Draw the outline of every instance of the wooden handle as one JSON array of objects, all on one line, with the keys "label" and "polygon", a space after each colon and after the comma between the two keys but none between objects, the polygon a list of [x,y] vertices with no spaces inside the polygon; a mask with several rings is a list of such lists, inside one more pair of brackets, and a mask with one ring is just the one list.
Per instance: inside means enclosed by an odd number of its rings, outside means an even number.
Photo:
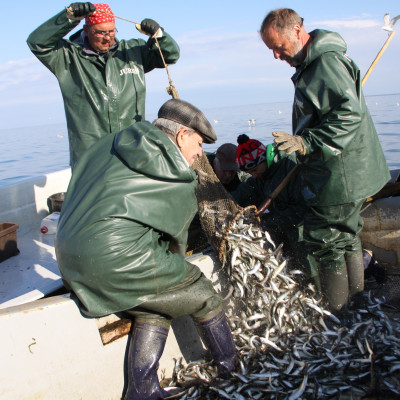
[{"label": "wooden handle", "polygon": [[379,60],[383,53],[386,49],[388,46],[394,35],[395,31],[392,31],[391,33],[384,44],[374,60],[362,80],[362,85],[363,87],[370,74]]},{"label": "wooden handle", "polygon": [[279,194],[282,190],[288,183],[299,168],[299,164],[296,164],[295,166],[275,189],[269,197],[262,203],[260,207],[256,213],[256,216],[259,216],[268,209],[273,199],[275,199]]},{"label": "wooden handle", "polygon": [[256,216],[258,216],[260,215],[267,210],[272,202],[272,197],[268,197],[262,204],[261,206],[256,213]]}]

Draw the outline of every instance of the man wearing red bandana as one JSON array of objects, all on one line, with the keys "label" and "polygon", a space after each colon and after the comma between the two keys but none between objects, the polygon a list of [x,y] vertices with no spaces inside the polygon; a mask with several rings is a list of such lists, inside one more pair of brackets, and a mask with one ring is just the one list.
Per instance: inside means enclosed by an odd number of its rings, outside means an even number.
[{"label": "man wearing red bandana", "polygon": [[[160,52],[156,45],[156,37],[160,47],[166,64],[174,64],[179,58],[179,46],[154,20],[144,19],[140,25],[140,31],[150,37],[147,41],[140,39],[118,40],[114,14],[107,4],[85,3],[73,3],[33,31],[28,38],[27,43],[33,53],[58,79],[64,102],[68,131],[70,151],[70,164],[72,169],[83,152],[105,135],[118,132],[136,122],[145,120],[145,94],[146,90],[144,74],[154,69],[164,67]],[[85,24],[82,28],[68,39],[63,38],[84,19]]]}]

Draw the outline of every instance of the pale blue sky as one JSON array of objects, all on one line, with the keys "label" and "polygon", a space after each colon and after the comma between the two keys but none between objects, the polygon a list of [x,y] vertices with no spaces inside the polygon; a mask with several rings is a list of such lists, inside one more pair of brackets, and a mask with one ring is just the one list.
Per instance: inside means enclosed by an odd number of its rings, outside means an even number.
[{"label": "pale blue sky", "polygon": [[[348,44],[348,55],[354,59],[364,75],[389,35],[382,29],[384,13],[389,13],[393,17],[400,14],[400,0],[374,1],[284,1],[249,1],[203,0],[194,2],[187,0],[154,0],[150,2],[115,0],[108,2],[116,15],[139,22],[144,18],[152,18],[174,37],[181,49],[181,57],[177,64],[169,68],[173,82],[181,97],[202,109],[238,105],[266,103],[292,100],[293,89],[290,77],[295,71],[285,63],[275,59],[259,38],[258,30],[263,19],[270,10],[280,7],[294,8],[304,19],[305,28],[309,31],[320,28],[339,32]],[[30,52],[26,44],[26,38],[32,30],[70,4],[59,0],[2,2],[2,21],[3,43],[0,54],[0,112],[2,124],[1,129],[63,122],[65,120],[62,99],[56,79]],[[400,60],[400,33],[397,32],[363,88],[366,95],[400,92],[399,68]],[[163,69],[147,73],[147,113],[151,114],[157,111],[164,101],[170,98],[165,89],[168,85],[167,74]],[[143,37],[132,24],[117,19],[118,38]],[[400,31],[400,21],[394,28]]]}]

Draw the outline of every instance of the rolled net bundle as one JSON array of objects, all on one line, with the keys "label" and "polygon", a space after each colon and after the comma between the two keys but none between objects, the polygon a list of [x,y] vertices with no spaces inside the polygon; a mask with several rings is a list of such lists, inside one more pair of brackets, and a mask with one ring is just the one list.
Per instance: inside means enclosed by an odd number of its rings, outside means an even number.
[{"label": "rolled net bundle", "polygon": [[202,156],[198,158],[192,167],[197,172],[199,184],[196,191],[196,195],[198,203],[198,207],[201,226],[210,243],[217,251],[220,261],[223,262],[223,257],[225,253],[226,239],[231,228],[242,216],[248,223],[259,224],[259,219],[256,215],[257,209],[254,205],[244,208],[240,207],[226,190],[215,174],[204,152]]}]

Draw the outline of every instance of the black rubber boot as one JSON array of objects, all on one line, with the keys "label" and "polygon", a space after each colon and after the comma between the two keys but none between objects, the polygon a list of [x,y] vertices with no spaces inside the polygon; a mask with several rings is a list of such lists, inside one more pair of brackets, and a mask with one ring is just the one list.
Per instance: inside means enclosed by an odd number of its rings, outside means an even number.
[{"label": "black rubber boot", "polygon": [[348,278],[349,292],[349,296],[351,297],[364,290],[364,266],[362,250],[352,252],[346,252],[345,256]]},{"label": "black rubber boot", "polygon": [[315,286],[317,291],[321,293],[322,289],[321,286],[321,282],[319,274],[318,274],[314,276],[313,275],[312,280]]},{"label": "black rubber boot", "polygon": [[143,319],[135,321],[130,342],[128,358],[128,388],[126,393],[125,400],[152,400],[163,399],[169,395],[160,386],[157,373],[158,363],[162,355],[168,335],[169,327],[152,324]]},{"label": "black rubber boot", "polygon": [[205,317],[200,319],[199,318],[195,319],[197,325],[203,336],[206,343],[209,348],[218,367],[219,373],[222,378],[228,378],[230,374],[237,366],[238,360],[235,346],[231,332],[225,313],[222,311],[211,316],[209,313],[210,318]]},{"label": "black rubber boot", "polygon": [[320,278],[321,282],[322,292],[329,304],[331,311],[337,311],[341,310],[348,300],[349,290],[348,278],[346,265],[343,265],[343,267],[339,269],[334,269],[320,268]]}]

